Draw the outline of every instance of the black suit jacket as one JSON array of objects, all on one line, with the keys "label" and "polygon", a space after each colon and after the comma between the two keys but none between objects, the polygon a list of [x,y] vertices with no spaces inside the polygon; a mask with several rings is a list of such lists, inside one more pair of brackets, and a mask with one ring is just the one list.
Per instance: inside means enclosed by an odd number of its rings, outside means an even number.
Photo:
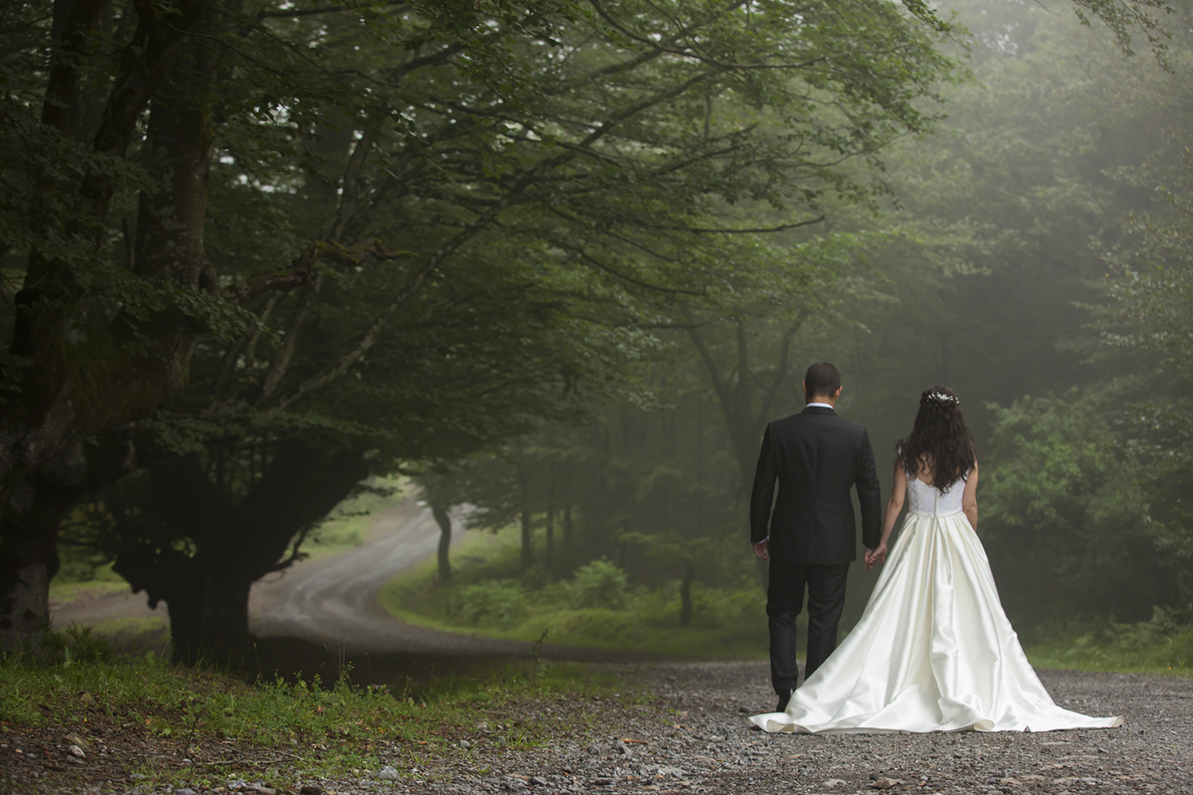
[{"label": "black suit jacket", "polygon": [[[752,541],[756,543],[769,536],[769,554],[775,560],[826,565],[846,563],[856,559],[856,522],[849,489],[856,487],[861,509],[863,543],[869,550],[877,547],[881,537],[880,490],[873,453],[866,429],[840,417],[830,408],[809,406],[800,413],[770,423],[765,432],[752,491],[750,512]],[[774,500],[776,481],[778,485],[778,499]]]}]

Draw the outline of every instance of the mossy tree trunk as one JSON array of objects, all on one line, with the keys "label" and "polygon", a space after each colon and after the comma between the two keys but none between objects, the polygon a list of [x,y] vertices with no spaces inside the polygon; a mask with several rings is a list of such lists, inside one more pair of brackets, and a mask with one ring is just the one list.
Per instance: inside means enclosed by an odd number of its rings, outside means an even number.
[{"label": "mossy tree trunk", "polygon": [[450,506],[440,499],[431,499],[430,506],[434,517],[440,529],[440,535],[437,550],[438,577],[440,582],[446,582],[451,578],[452,574],[450,559],[450,547],[452,539],[452,523],[449,511]]},{"label": "mossy tree trunk", "polygon": [[196,456],[166,456],[150,464],[144,478],[113,495],[112,506],[118,529],[109,543],[117,558],[113,568],[127,579],[135,592],[145,590],[151,605],[164,600],[169,607],[175,660],[191,664],[205,658],[223,664],[240,664],[252,650],[247,611],[250,588],[257,579],[293,564],[305,533],[344,499],[368,474],[363,453],[353,451],[329,453],[294,442],[281,442],[273,449],[268,468],[236,499],[218,488]]},{"label": "mossy tree trunk", "polygon": [[[124,468],[62,479],[58,461],[84,440],[146,415],[186,384],[189,356],[198,325],[175,306],[140,317],[88,297],[95,289],[77,278],[81,265],[99,257],[103,229],[117,185],[111,170],[89,169],[75,185],[63,177],[47,178],[45,189],[60,197],[63,217],[44,221],[61,224],[65,237],[92,248],[69,259],[34,248],[29,255],[23,286],[16,297],[11,353],[25,362],[18,387],[0,396],[0,505],[13,506],[0,520],[0,648],[12,649],[39,637],[48,620],[48,582],[57,569],[56,520],[24,508],[54,501],[60,514],[82,493],[81,484],[108,482]],[[125,158],[145,110],[150,109],[149,135],[142,152],[157,186],[143,191],[132,265],[136,274],[184,291],[220,292],[203,250],[207,178],[212,158],[212,107],[219,49],[212,36],[230,19],[228,6],[213,0],[180,0],[166,8],[148,3],[127,9],[122,27],[136,27],[120,50],[113,75],[92,74],[97,38],[112,33],[110,0],[55,0],[55,50],[46,89],[42,123],[97,155]],[[263,282],[233,297],[240,302],[273,287]]]},{"label": "mossy tree trunk", "polygon": [[523,572],[528,571],[534,564],[532,521],[529,488],[529,477],[523,469],[519,468],[518,474],[519,494],[519,509],[521,528],[521,546],[520,565]]}]

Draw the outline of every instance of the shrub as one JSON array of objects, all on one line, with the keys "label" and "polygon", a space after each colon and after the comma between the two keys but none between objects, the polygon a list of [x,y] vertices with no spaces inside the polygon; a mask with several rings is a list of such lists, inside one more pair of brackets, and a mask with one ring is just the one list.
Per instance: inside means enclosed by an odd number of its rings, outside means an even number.
[{"label": "shrub", "polygon": [[575,571],[571,591],[571,607],[578,609],[591,608],[620,609],[626,601],[627,574],[614,564],[604,559],[591,562]]},{"label": "shrub", "polygon": [[48,631],[45,636],[45,648],[49,655],[46,661],[54,664],[63,663],[68,666],[74,662],[107,662],[115,656],[110,639],[106,635],[94,631],[91,627],[72,624],[60,631]]},{"label": "shrub", "polygon": [[525,616],[527,605],[526,591],[517,580],[503,579],[483,582],[461,588],[452,598],[449,607],[450,614],[460,622],[475,626],[483,622],[506,628],[514,625]]}]

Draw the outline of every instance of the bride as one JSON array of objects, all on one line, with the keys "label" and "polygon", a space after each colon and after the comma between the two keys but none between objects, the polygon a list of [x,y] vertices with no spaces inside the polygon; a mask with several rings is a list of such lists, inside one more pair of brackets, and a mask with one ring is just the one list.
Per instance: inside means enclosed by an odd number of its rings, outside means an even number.
[{"label": "bride", "polygon": [[986,556],[976,533],[978,468],[973,442],[953,390],[938,385],[923,392],[912,432],[898,447],[893,490],[887,506],[880,545],[865,555],[868,569],[887,558],[887,543],[906,497],[910,509],[860,621],[830,657],[794,693],[785,711],[752,716],[749,720],[768,732],[849,733],[956,731],[1038,731],[1119,726],[1122,718],[1091,718],[1056,706],[1032,669],[1001,606]]}]

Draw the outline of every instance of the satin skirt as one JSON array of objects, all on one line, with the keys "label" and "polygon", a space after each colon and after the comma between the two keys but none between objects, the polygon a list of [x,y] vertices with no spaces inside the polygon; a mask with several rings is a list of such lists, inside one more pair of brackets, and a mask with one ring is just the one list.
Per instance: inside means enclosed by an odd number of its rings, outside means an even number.
[{"label": "satin skirt", "polygon": [[963,512],[946,515],[908,515],[860,621],[834,652],[794,694],[785,712],[760,714],[749,719],[767,732],[848,733],[986,731],[1042,731],[1119,726],[1121,717],[1090,717],[1058,707],[1047,693],[1029,663],[1002,608],[985,551]]}]

